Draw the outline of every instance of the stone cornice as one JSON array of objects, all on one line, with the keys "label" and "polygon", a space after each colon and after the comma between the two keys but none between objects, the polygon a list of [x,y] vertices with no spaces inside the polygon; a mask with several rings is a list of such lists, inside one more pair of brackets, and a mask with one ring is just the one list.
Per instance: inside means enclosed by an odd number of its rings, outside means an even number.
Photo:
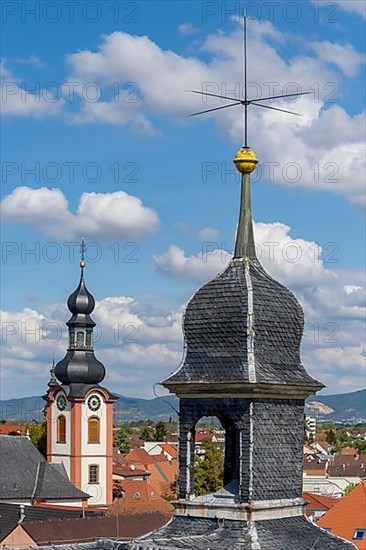
[{"label": "stone cornice", "polygon": [[292,399],[305,399],[323,388],[323,385],[307,385],[296,386],[273,384],[275,385],[242,383],[235,382],[231,383],[227,382],[221,383],[214,382],[210,383],[199,383],[195,382],[189,383],[164,382],[163,384],[171,393],[175,393],[180,398],[265,398]]}]

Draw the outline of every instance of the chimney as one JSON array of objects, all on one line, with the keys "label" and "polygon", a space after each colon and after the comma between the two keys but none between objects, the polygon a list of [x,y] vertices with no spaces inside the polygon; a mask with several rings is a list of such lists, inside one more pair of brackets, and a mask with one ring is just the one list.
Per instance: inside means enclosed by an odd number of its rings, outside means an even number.
[{"label": "chimney", "polygon": [[19,519],[18,524],[22,523],[25,517],[25,507],[22,503],[19,507]]}]

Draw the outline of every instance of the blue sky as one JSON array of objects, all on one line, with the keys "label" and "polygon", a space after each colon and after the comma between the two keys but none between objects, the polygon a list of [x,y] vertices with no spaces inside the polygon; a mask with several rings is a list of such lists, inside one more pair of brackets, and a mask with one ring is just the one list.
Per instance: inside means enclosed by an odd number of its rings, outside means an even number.
[{"label": "blue sky", "polygon": [[[3,267],[2,290],[3,327],[2,396],[8,398],[43,392],[53,351],[60,360],[66,346],[63,324],[67,319],[66,300],[78,281],[77,241],[84,235],[90,243],[86,280],[98,303],[94,316],[103,333],[96,343],[97,356],[106,364],[110,389],[129,395],[152,397],[152,385],[177,367],[182,356],[181,313],[193,291],[223,268],[233,247],[239,200],[239,184],[231,162],[242,141],[241,112],[235,108],[189,120],[184,115],[223,104],[218,100],[203,102],[200,97],[185,92],[189,89],[241,92],[241,27],[236,16],[247,8],[250,90],[263,96],[302,89],[314,92],[295,103],[281,100],[276,106],[302,112],[303,118],[251,108],[248,139],[261,162],[252,186],[256,238],[264,265],[272,275],[291,287],[303,305],[307,319],[302,358],[310,373],[327,384],[329,393],[355,390],[364,385],[364,171],[365,5],[361,0],[331,2],[112,2],[76,2],[73,21],[64,3],[2,2],[2,129]],[[50,322],[59,324],[63,331],[57,339],[42,328]],[[136,343],[126,338],[131,323],[137,328]],[[118,322],[122,336],[116,342],[114,325]],[[269,241],[276,252],[271,259]],[[288,253],[298,253],[297,261]]]}]

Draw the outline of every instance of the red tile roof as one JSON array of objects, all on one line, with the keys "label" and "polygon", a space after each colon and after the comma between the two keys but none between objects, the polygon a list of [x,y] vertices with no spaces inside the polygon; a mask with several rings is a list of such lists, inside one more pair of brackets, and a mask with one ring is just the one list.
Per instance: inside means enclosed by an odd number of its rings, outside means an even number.
[{"label": "red tile roof", "polygon": [[158,494],[152,484],[144,480],[119,480],[114,483],[121,489],[123,496],[115,499],[113,503],[109,508],[108,515],[129,514],[141,514],[149,512],[157,512],[164,515],[169,518],[172,517],[174,509],[172,505]]},{"label": "red tile roof", "polygon": [[151,473],[150,482],[151,484],[159,495],[171,495],[171,486],[176,479],[178,470],[178,462],[175,458],[170,461],[166,460],[163,462],[156,462],[147,466],[150,473]]},{"label": "red tile roof", "polygon": [[316,511],[328,511],[338,503],[340,499],[316,494],[308,492],[303,492],[303,499],[310,502],[306,506],[306,515],[312,515]]},{"label": "red tile roof", "polygon": [[122,463],[120,464],[114,464],[113,467],[113,475],[124,477],[132,478],[135,477],[148,476],[150,475],[149,471],[144,468],[137,468],[132,465],[128,464],[124,464]]},{"label": "red tile roof", "polygon": [[[352,542],[361,550],[366,550],[366,479],[356,486],[347,496],[340,499],[337,505],[335,506],[319,519],[317,523],[322,528],[330,529],[333,534],[346,539]],[[356,529],[364,529],[365,531],[362,540],[353,539]]]},{"label": "red tile roof", "polygon": [[206,439],[212,440],[214,434],[210,432],[197,432],[195,436],[195,442],[201,442]]},{"label": "red tile roof", "polygon": [[0,434],[5,435],[25,435],[27,427],[24,425],[22,425],[0,424]]},{"label": "red tile roof", "polygon": [[345,454],[346,455],[336,455],[333,460],[329,465],[328,472],[329,476],[335,476],[342,477],[346,476],[353,477],[358,477],[362,478],[366,477],[366,454],[362,454],[354,456]]},{"label": "red tile roof", "polygon": [[178,454],[177,449],[171,445],[169,444],[161,444],[160,446],[163,450],[165,452],[171,456],[173,458],[177,458]]},{"label": "red tile roof", "polygon": [[167,461],[166,457],[162,455],[151,455],[144,449],[136,449],[131,450],[124,458],[124,462],[132,464],[141,465],[146,465],[161,461]]},{"label": "red tile roof", "polygon": [[348,446],[341,449],[341,455],[349,455],[353,456],[358,455],[358,453],[357,449]]}]

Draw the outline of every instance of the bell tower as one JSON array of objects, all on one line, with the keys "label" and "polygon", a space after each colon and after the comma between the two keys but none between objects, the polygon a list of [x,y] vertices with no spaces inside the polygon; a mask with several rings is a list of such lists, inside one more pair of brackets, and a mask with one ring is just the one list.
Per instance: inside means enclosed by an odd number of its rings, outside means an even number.
[{"label": "bell tower", "polygon": [[[177,509],[178,514],[199,514],[211,517],[230,517],[227,506],[230,501],[232,518],[247,518],[253,514],[263,518],[302,515],[302,463],[304,424],[304,399],[322,388],[322,384],[310,377],[300,362],[300,348],[304,319],[302,308],[291,291],[268,275],[257,259],[253,231],[250,192],[250,175],[258,162],[255,154],[249,147],[242,147],[233,160],[242,179],[239,221],[233,258],[224,271],[197,291],[187,306],[183,324],[186,347],[184,360],[176,372],[161,383],[180,397],[179,496],[183,503]],[[204,416],[217,416],[226,431],[224,475],[225,497],[216,494],[214,507],[203,506],[199,499],[194,500],[194,456],[195,424]]]},{"label": "bell tower", "polygon": [[51,368],[51,376],[46,396],[47,450],[48,462],[62,464],[71,482],[80,489],[91,495],[88,504],[101,506],[110,504],[113,500],[112,491],[113,487],[112,476],[113,454],[113,405],[117,398],[105,388],[99,385],[105,377],[105,366],[94,356],[93,341],[94,322],[90,316],[95,306],[95,299],[87,289],[84,280],[85,258],[85,243],[82,239],[80,264],[81,272],[78,287],[70,296],[67,303],[71,316],[68,322],[69,342],[65,357]]}]

